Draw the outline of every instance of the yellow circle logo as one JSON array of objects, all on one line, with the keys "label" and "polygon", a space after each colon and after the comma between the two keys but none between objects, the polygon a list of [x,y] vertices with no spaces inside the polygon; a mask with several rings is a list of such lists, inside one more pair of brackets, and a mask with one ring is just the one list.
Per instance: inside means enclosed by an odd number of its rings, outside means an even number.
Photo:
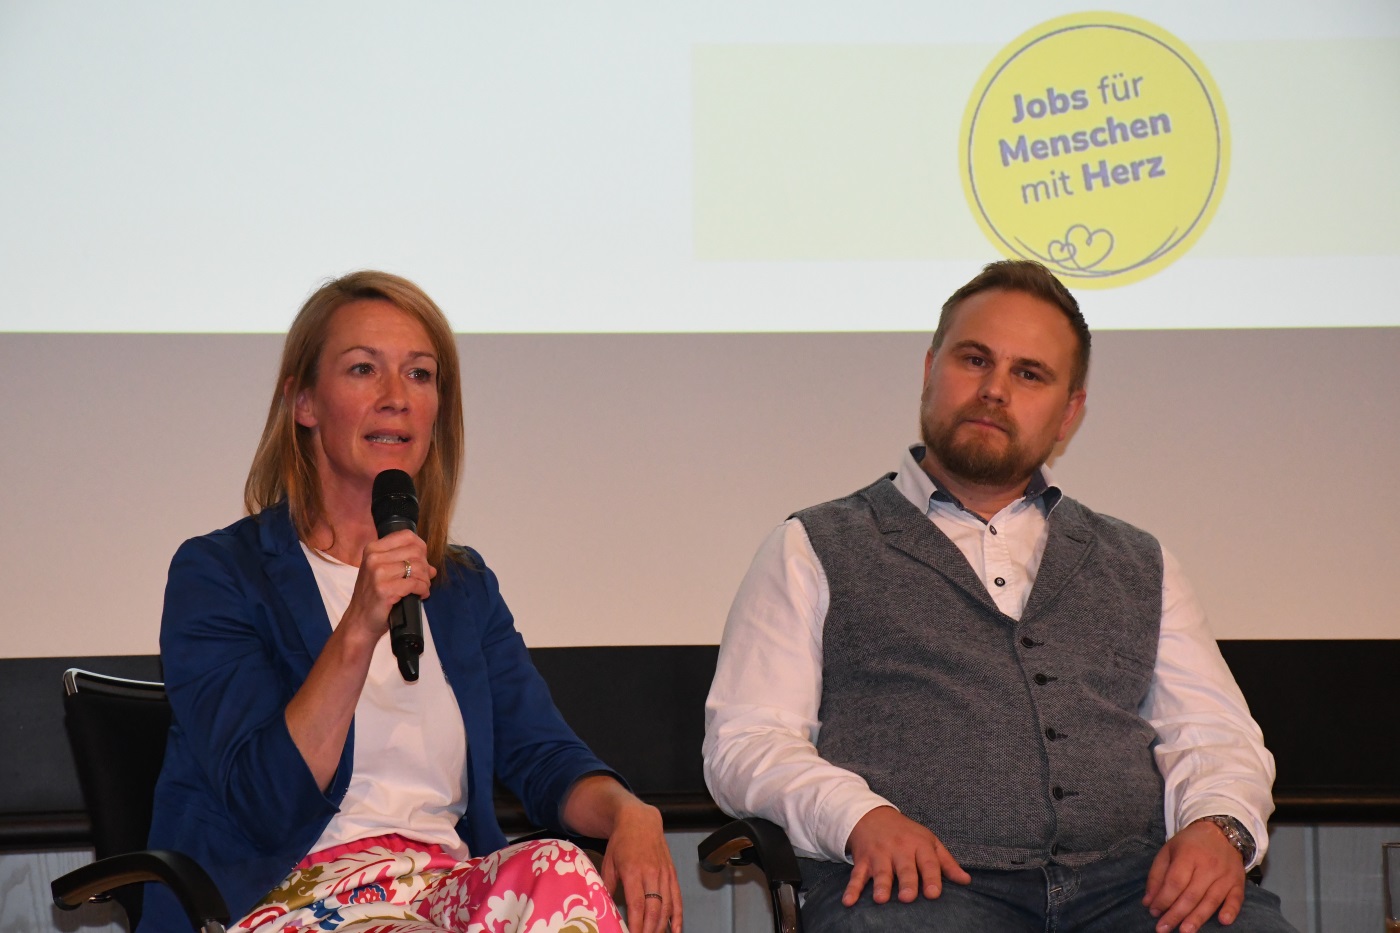
[{"label": "yellow circle logo", "polygon": [[1201,235],[1219,204],[1228,170],[1228,131],[1221,97],[1206,69],[1178,39],[1149,22],[1119,14],[1085,13],[1056,18],[1028,31],[1003,50],[982,74],[963,119],[961,165],[965,192],[974,215],[991,241],[1011,257],[1039,260],[1073,285],[1111,288],[1150,276],[1183,255]]}]

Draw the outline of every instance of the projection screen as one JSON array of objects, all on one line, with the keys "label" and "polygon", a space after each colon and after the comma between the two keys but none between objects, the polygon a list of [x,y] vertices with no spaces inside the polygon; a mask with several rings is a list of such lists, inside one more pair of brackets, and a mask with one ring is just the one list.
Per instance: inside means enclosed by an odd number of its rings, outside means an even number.
[{"label": "projection screen", "polygon": [[0,273],[0,385],[5,391],[0,589],[8,607],[6,657],[155,652],[165,567],[178,542],[237,519],[243,480],[271,397],[282,333],[306,295],[328,277],[365,267],[412,277],[448,311],[464,358],[469,455],[453,535],[484,553],[532,645],[713,643],[756,543],[792,510],[849,492],[891,469],[914,436],[922,357],[943,298],[992,258],[1041,258],[1077,292],[1095,335],[1087,415],[1051,468],[1068,494],[1151,530],[1182,560],[1223,638],[1377,638],[1397,632],[1395,603],[1378,583],[1400,577],[1399,476],[1400,217],[1400,8],[1389,2],[1014,4],[449,3],[50,4],[12,0],[0,6]]}]

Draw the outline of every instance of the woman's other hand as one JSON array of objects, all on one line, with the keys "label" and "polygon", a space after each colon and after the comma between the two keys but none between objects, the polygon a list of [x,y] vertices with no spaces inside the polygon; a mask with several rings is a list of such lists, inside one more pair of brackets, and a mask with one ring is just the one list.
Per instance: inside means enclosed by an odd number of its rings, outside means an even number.
[{"label": "woman's other hand", "polygon": [[634,796],[612,777],[605,775],[592,775],[577,781],[566,799],[563,813],[565,825],[583,835],[607,838],[608,844],[601,869],[604,882],[610,891],[616,891],[620,883],[627,910],[629,928],[635,933],[665,933],[668,927],[674,933],[682,933],[683,904],[677,876],[664,833],[660,812]]},{"label": "woman's other hand", "polygon": [[609,837],[602,868],[604,883],[614,892],[620,882],[627,907],[630,928],[641,933],[665,933],[668,923],[673,933],[680,933],[682,926],[682,901],[677,877],[665,837],[660,814],[656,808],[633,798],[634,802],[619,812],[616,827]]}]

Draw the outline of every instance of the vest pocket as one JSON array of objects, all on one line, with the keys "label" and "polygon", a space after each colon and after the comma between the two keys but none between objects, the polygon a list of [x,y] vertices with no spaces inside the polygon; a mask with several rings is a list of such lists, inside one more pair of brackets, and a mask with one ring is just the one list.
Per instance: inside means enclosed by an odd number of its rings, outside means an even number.
[{"label": "vest pocket", "polygon": [[1085,685],[1089,691],[1115,707],[1135,714],[1150,686],[1153,670],[1153,663],[1111,647],[1098,658],[1087,660],[1083,668]]},{"label": "vest pocket", "polygon": [[1112,672],[1108,695],[1118,706],[1135,713],[1144,699],[1150,686],[1154,668],[1154,662],[1129,655],[1115,649],[1112,653]]}]

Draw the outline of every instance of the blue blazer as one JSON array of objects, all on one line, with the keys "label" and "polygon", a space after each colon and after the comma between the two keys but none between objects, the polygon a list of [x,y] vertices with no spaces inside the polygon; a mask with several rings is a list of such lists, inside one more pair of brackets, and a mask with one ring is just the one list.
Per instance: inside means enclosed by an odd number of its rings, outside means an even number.
[{"label": "blue blazer", "polygon": [[[291,739],[283,714],[332,632],[316,583],[284,504],[182,545],[170,567],[160,637],[164,675],[173,715],[164,764],[156,790],[149,846],[186,852],[204,866],[222,892],[235,920],[245,914],[309,852],[346,795],[353,763],[354,724],[330,786],[323,794]],[[493,813],[493,776],[497,776],[522,799],[531,822],[560,830],[563,796],[585,774],[610,771],[566,726],[529,656],[492,574],[472,551],[473,568],[450,562],[426,602],[434,643],[463,717],[468,741],[468,807],[457,828],[473,855],[483,855],[507,844]],[[164,886],[147,885],[141,932],[189,929],[177,901]]]}]

